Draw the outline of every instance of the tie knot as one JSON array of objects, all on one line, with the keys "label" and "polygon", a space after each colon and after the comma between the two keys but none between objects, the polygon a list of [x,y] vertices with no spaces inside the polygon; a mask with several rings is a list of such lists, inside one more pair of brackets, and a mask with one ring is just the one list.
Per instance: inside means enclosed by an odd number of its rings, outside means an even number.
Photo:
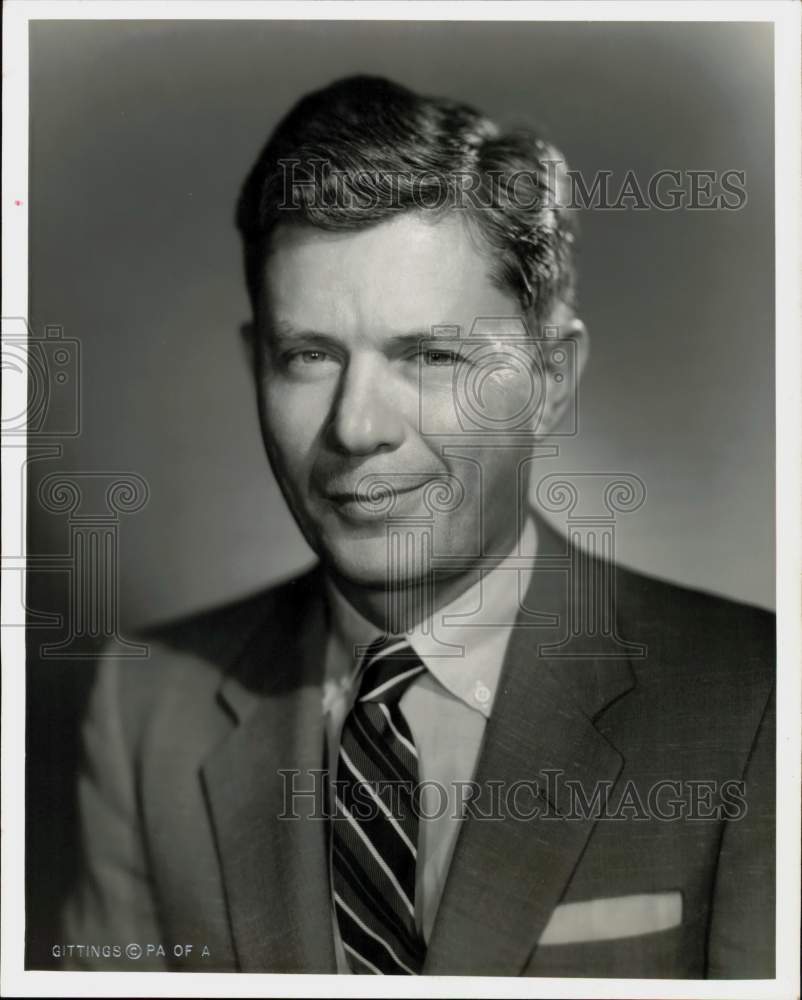
[{"label": "tie knot", "polygon": [[397,703],[407,688],[425,669],[423,662],[408,642],[399,636],[392,636],[374,641],[363,657],[358,701],[373,701],[391,705]]}]

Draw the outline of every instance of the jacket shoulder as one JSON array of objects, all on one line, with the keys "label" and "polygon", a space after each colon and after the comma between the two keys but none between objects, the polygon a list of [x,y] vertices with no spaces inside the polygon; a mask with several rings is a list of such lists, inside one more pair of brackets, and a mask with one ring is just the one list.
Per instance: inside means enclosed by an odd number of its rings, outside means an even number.
[{"label": "jacket shoulder", "polygon": [[152,624],[140,630],[139,636],[147,644],[180,654],[195,656],[223,667],[235,660],[255,634],[263,628],[287,629],[297,612],[320,588],[320,571],[317,565],[309,570],[266,587],[252,594],[178,618]]},{"label": "jacket shoulder", "polygon": [[236,669],[252,643],[268,634],[274,647],[279,649],[297,626],[314,595],[320,592],[319,567],[314,568],[239,599],[139,629],[135,637],[148,647],[148,655],[141,659],[115,657],[101,660],[98,666],[94,700],[108,706],[112,699],[119,708],[130,738],[161,716],[186,717],[197,711],[199,719],[216,703],[215,694],[225,676]]},{"label": "jacket shoulder", "polygon": [[657,713],[673,712],[675,719],[704,720],[723,731],[740,734],[735,743],[749,742],[772,699],[776,675],[775,615],[767,610],[729,598],[669,582],[627,569],[617,572],[616,604],[622,637],[641,646],[642,654],[630,660],[646,703],[654,706]]},{"label": "jacket shoulder", "polygon": [[669,637],[685,636],[686,645],[692,643],[699,648],[717,647],[724,651],[738,650],[752,654],[763,654],[773,659],[775,643],[775,613],[755,605],[665,580],[627,568],[619,568],[616,574],[616,590],[617,606],[630,627]]}]

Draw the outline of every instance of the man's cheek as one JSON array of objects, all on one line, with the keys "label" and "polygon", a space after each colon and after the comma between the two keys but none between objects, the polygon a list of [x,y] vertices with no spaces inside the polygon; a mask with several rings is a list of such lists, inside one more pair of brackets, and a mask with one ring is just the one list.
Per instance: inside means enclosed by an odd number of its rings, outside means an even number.
[{"label": "man's cheek", "polygon": [[459,387],[444,379],[434,384],[426,384],[421,386],[416,408],[414,413],[410,414],[410,424],[416,432],[428,441],[433,449],[439,448],[443,436],[442,444],[447,442],[447,435],[463,432],[461,417],[462,407]]},{"label": "man's cheek", "polygon": [[269,432],[285,459],[294,462],[309,452],[326,418],[325,407],[321,406],[321,398],[315,394],[277,389],[272,389],[265,392],[264,405],[265,421]]}]

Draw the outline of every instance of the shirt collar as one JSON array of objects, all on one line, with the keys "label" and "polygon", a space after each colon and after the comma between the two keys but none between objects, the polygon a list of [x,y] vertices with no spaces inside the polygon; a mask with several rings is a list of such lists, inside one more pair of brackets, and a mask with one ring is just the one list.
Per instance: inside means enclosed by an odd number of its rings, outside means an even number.
[{"label": "shirt collar", "polygon": [[[490,571],[482,573],[479,580],[453,601],[416,626],[406,637],[433,677],[455,697],[487,718],[490,714],[507,645],[524,595],[530,582],[533,560],[537,546],[537,534],[534,519],[527,520],[515,550]],[[326,585],[334,639],[342,654],[336,658],[340,676],[327,678],[341,686],[354,678],[358,666],[353,653],[357,647],[365,647],[379,636],[380,631],[360,614],[327,577]],[[518,561],[522,558],[527,560],[523,568]]]}]

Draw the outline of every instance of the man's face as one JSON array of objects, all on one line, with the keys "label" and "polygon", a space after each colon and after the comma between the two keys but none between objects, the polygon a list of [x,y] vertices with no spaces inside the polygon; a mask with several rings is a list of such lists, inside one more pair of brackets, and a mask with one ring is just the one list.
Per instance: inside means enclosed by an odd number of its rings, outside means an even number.
[{"label": "man's face", "polygon": [[[448,216],[437,223],[407,214],[367,230],[332,234],[309,227],[287,226],[275,230],[265,269],[263,324],[259,332],[263,360],[259,390],[261,422],[270,460],[282,490],[309,544],[335,572],[354,584],[371,587],[404,586],[419,579],[425,568],[420,553],[388,548],[388,528],[417,540],[428,534],[435,557],[455,557],[453,573],[464,572],[478,556],[510,552],[518,534],[521,466],[531,443],[520,435],[543,393],[542,380],[522,340],[521,309],[513,293],[499,289],[489,276],[489,263],[460,219]],[[433,327],[454,327],[439,350],[431,342]],[[480,409],[486,420],[471,420],[471,407]]]}]

